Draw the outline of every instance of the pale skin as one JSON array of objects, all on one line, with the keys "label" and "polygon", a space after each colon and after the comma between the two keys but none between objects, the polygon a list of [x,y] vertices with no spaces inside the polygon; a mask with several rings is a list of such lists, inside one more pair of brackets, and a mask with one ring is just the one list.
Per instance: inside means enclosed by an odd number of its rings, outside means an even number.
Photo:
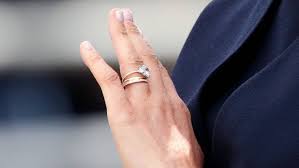
[{"label": "pale skin", "polygon": [[[190,112],[178,95],[171,79],[167,71],[158,60],[149,44],[144,39],[142,34],[139,29],[133,21],[132,12],[128,9],[115,9],[110,10],[109,17],[109,29],[114,48],[119,62],[121,74],[120,76],[104,61],[101,56],[90,43],[86,41],[81,43],[80,48],[81,55],[84,62],[90,70],[100,86],[103,93],[107,109],[107,113],[109,124],[124,168],[201,168],[203,165],[203,154],[194,134],[191,122]],[[141,64],[145,64],[150,70],[151,76],[147,79],[148,83],[136,83],[123,87],[121,81],[121,77],[129,72],[137,69]],[[133,77],[141,75],[136,73],[131,75]]]}]

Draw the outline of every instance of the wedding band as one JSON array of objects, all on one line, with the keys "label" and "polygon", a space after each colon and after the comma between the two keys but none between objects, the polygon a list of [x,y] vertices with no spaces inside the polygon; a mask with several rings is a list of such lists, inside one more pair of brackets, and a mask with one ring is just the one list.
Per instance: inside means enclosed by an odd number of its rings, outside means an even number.
[{"label": "wedding band", "polygon": [[135,73],[139,73],[140,74],[146,79],[150,77],[150,73],[149,69],[146,65],[142,65],[137,69],[139,70],[128,72],[130,73],[125,74],[122,80],[122,82],[124,82],[128,76],[129,76]]},{"label": "wedding band", "polygon": [[148,82],[146,78],[142,77],[132,77],[130,78],[129,78],[123,81],[123,84],[122,84],[124,88],[129,85],[136,83],[143,83],[141,82],[146,83]]}]

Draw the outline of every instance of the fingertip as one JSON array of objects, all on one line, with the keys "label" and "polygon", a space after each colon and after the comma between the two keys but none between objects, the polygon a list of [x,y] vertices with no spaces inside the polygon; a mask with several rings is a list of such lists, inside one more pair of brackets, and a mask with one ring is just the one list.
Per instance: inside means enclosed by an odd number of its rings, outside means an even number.
[{"label": "fingertip", "polygon": [[133,13],[131,9],[127,8],[124,8],[122,9],[123,13],[125,22],[126,21],[134,22]]},{"label": "fingertip", "polygon": [[109,14],[109,18],[111,19],[115,19],[120,22],[129,21],[133,22],[134,18],[133,20],[133,13],[131,9],[127,8],[114,8],[110,10]]},{"label": "fingertip", "polygon": [[80,43],[80,48],[82,49],[92,51],[90,50],[95,50],[95,49],[92,44],[88,41],[84,41]]},{"label": "fingertip", "polygon": [[120,22],[123,22],[124,21],[124,17],[123,12],[121,9],[122,8],[114,8],[110,10],[109,14],[109,18],[113,20],[115,19]]},{"label": "fingertip", "polygon": [[84,63],[88,66],[90,65],[90,63],[99,58],[101,58],[99,54],[98,54],[96,50],[93,46],[89,41],[84,41],[80,43],[80,48],[81,58],[82,58]]},{"label": "fingertip", "polygon": [[109,11],[109,15],[114,15],[115,12],[119,10],[121,10],[121,8],[113,8]]}]

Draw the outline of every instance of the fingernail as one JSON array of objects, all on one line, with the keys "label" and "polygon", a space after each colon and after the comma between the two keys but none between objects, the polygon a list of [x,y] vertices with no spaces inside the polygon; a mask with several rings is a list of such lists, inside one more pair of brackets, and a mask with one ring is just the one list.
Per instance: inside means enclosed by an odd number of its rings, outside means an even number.
[{"label": "fingernail", "polygon": [[133,12],[129,9],[123,9],[124,20],[131,21],[133,22]]},{"label": "fingernail", "polygon": [[122,10],[116,10],[115,13],[116,18],[119,22],[123,22],[124,20],[124,15]]},{"label": "fingernail", "polygon": [[86,49],[89,50],[95,50],[91,43],[89,41],[85,41],[80,44]]}]

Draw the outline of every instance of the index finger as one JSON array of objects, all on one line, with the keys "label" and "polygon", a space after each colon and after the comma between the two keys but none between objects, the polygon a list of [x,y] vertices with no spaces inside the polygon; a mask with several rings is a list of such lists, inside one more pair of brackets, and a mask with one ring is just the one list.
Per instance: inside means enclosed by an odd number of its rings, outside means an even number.
[{"label": "index finger", "polygon": [[[84,62],[88,67],[97,81],[101,88],[103,93],[106,105],[108,112],[112,113],[117,112],[124,111],[124,108],[129,107],[129,103],[125,94],[124,89],[121,83],[118,75],[104,60],[96,51],[92,45],[88,42],[86,41],[82,43],[81,42],[80,49],[81,55]],[[115,115],[119,115],[119,112],[118,114]]]}]

